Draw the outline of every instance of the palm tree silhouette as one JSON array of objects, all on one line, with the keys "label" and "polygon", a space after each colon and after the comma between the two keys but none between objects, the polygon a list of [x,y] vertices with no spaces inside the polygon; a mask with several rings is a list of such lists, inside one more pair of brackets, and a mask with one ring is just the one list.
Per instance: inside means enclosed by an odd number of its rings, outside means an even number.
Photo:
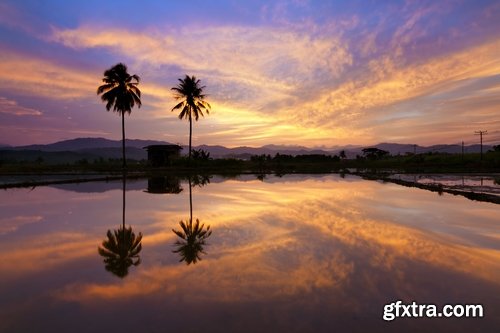
[{"label": "palm tree silhouette", "polygon": [[176,248],[172,253],[179,253],[181,258],[179,262],[185,261],[188,266],[190,263],[196,264],[201,258],[201,254],[206,254],[202,248],[206,245],[205,241],[212,233],[209,225],[205,228],[204,224],[200,225],[200,221],[197,218],[195,223],[193,225],[192,210],[192,190],[191,178],[189,178],[189,187],[190,209],[190,220],[185,222],[182,219],[179,223],[182,230],[171,229],[180,238],[175,243]]},{"label": "palm tree silhouette", "polygon": [[137,235],[133,232],[131,225],[127,228],[125,225],[125,197],[126,177],[124,172],[123,174],[122,221],[122,225],[119,229],[107,232],[107,239],[103,241],[101,246],[98,247],[98,253],[104,258],[105,268],[108,271],[121,278],[122,278],[128,275],[128,269],[131,265],[138,266],[141,262],[139,254],[142,249],[142,232]]},{"label": "palm tree silhouette", "polygon": [[203,187],[211,183],[210,182],[211,177],[210,175],[202,174],[195,174],[197,175],[192,175],[189,177],[189,181],[191,185],[191,187],[197,186],[199,187]]},{"label": "palm tree silhouette", "polygon": [[189,77],[187,74],[184,79],[178,79],[180,84],[170,89],[175,91],[175,99],[180,101],[177,105],[173,107],[171,111],[182,109],[178,117],[181,119],[188,118],[190,126],[189,139],[189,160],[191,160],[192,134],[192,117],[197,121],[200,115],[204,117],[203,110],[205,110],[208,114],[211,107],[209,103],[204,100],[206,96],[202,93],[205,86],[200,86],[200,81],[194,76]]},{"label": "palm tree silhouette", "polygon": [[123,168],[126,169],[125,146],[125,134],[124,115],[126,112],[130,115],[132,109],[136,104],[140,109],[141,103],[141,93],[137,86],[141,78],[137,75],[128,75],[127,68],[123,63],[119,63],[104,72],[103,84],[97,88],[97,94],[101,96],[101,100],[106,103],[107,112],[112,109],[120,114],[122,118],[122,144]]},{"label": "palm tree silhouette", "polygon": [[196,264],[201,258],[200,254],[206,254],[202,248],[206,245],[205,241],[212,233],[209,225],[204,231],[204,224],[200,224],[200,222],[197,218],[195,223],[191,220],[185,223],[182,219],[179,223],[183,231],[171,230],[182,239],[175,242],[176,249],[172,252],[179,253],[181,257],[180,262],[185,261],[188,266],[190,263]]}]

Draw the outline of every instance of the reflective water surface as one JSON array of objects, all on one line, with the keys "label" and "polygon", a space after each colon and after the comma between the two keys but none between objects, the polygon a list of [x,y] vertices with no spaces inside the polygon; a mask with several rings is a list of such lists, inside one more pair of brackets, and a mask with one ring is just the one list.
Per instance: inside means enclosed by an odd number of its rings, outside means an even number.
[{"label": "reflective water surface", "polygon": [[[72,184],[0,191],[0,332],[266,332],[344,332],[414,331],[495,332],[500,326],[500,232],[499,205],[472,201],[465,198],[352,177],[291,175],[279,178],[267,176],[262,181],[251,175],[228,180],[218,177],[181,180],[171,177],[98,183]],[[400,318],[387,322],[382,319],[384,305],[398,300],[426,304],[483,304],[485,318],[433,319]]]}]

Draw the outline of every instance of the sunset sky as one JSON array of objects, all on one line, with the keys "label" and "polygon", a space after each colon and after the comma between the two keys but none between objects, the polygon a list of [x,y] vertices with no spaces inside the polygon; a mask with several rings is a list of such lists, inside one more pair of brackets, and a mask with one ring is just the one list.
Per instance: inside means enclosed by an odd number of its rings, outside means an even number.
[{"label": "sunset sky", "polygon": [[188,122],[179,120],[176,113],[170,111],[175,104],[171,89],[184,74],[195,75],[205,85],[212,111],[194,125],[193,144],[218,144],[230,147],[278,144],[326,147],[351,144],[368,145],[383,142],[415,143],[423,145],[442,143],[479,143],[474,131],[487,130],[486,144],[500,144],[500,1],[330,1],[326,0],[260,1],[223,0],[219,1],[69,1],[1,0],[0,8],[0,143],[12,145],[47,143],[79,137],[102,137],[121,140],[121,123],[118,114],[106,111],[96,92],[105,70],[119,62],[126,63],[130,73],[141,76],[142,107],[126,117],[127,138],[163,140],[184,145],[188,142]]}]

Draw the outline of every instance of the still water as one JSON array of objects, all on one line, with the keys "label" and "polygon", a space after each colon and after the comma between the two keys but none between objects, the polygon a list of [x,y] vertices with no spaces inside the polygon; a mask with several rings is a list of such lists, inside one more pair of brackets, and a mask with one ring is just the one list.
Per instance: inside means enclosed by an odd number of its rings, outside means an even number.
[{"label": "still water", "polygon": [[[500,211],[497,204],[471,201],[465,198],[352,177],[342,178],[336,175],[267,177],[261,180],[249,175],[233,179],[220,178],[181,180],[170,178],[127,180],[124,192],[122,182],[72,184],[0,191],[0,332],[344,332],[413,331],[495,332],[500,326]],[[482,304],[484,309],[484,318],[396,318],[392,321],[383,321],[384,305],[398,300],[428,304]],[[128,255],[112,257],[124,243],[129,250]],[[123,232],[124,221],[129,233]]]}]

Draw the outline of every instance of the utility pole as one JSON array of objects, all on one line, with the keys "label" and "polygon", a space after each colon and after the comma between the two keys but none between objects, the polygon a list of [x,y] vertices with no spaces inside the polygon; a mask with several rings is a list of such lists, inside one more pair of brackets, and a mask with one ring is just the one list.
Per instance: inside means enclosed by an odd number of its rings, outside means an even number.
[{"label": "utility pole", "polygon": [[485,131],[475,131],[475,135],[480,135],[480,142],[481,160],[483,160],[483,144],[482,146],[483,140],[483,135],[487,135],[487,130]]},{"label": "utility pole", "polygon": [[464,141],[462,141],[462,162],[464,158]]}]

